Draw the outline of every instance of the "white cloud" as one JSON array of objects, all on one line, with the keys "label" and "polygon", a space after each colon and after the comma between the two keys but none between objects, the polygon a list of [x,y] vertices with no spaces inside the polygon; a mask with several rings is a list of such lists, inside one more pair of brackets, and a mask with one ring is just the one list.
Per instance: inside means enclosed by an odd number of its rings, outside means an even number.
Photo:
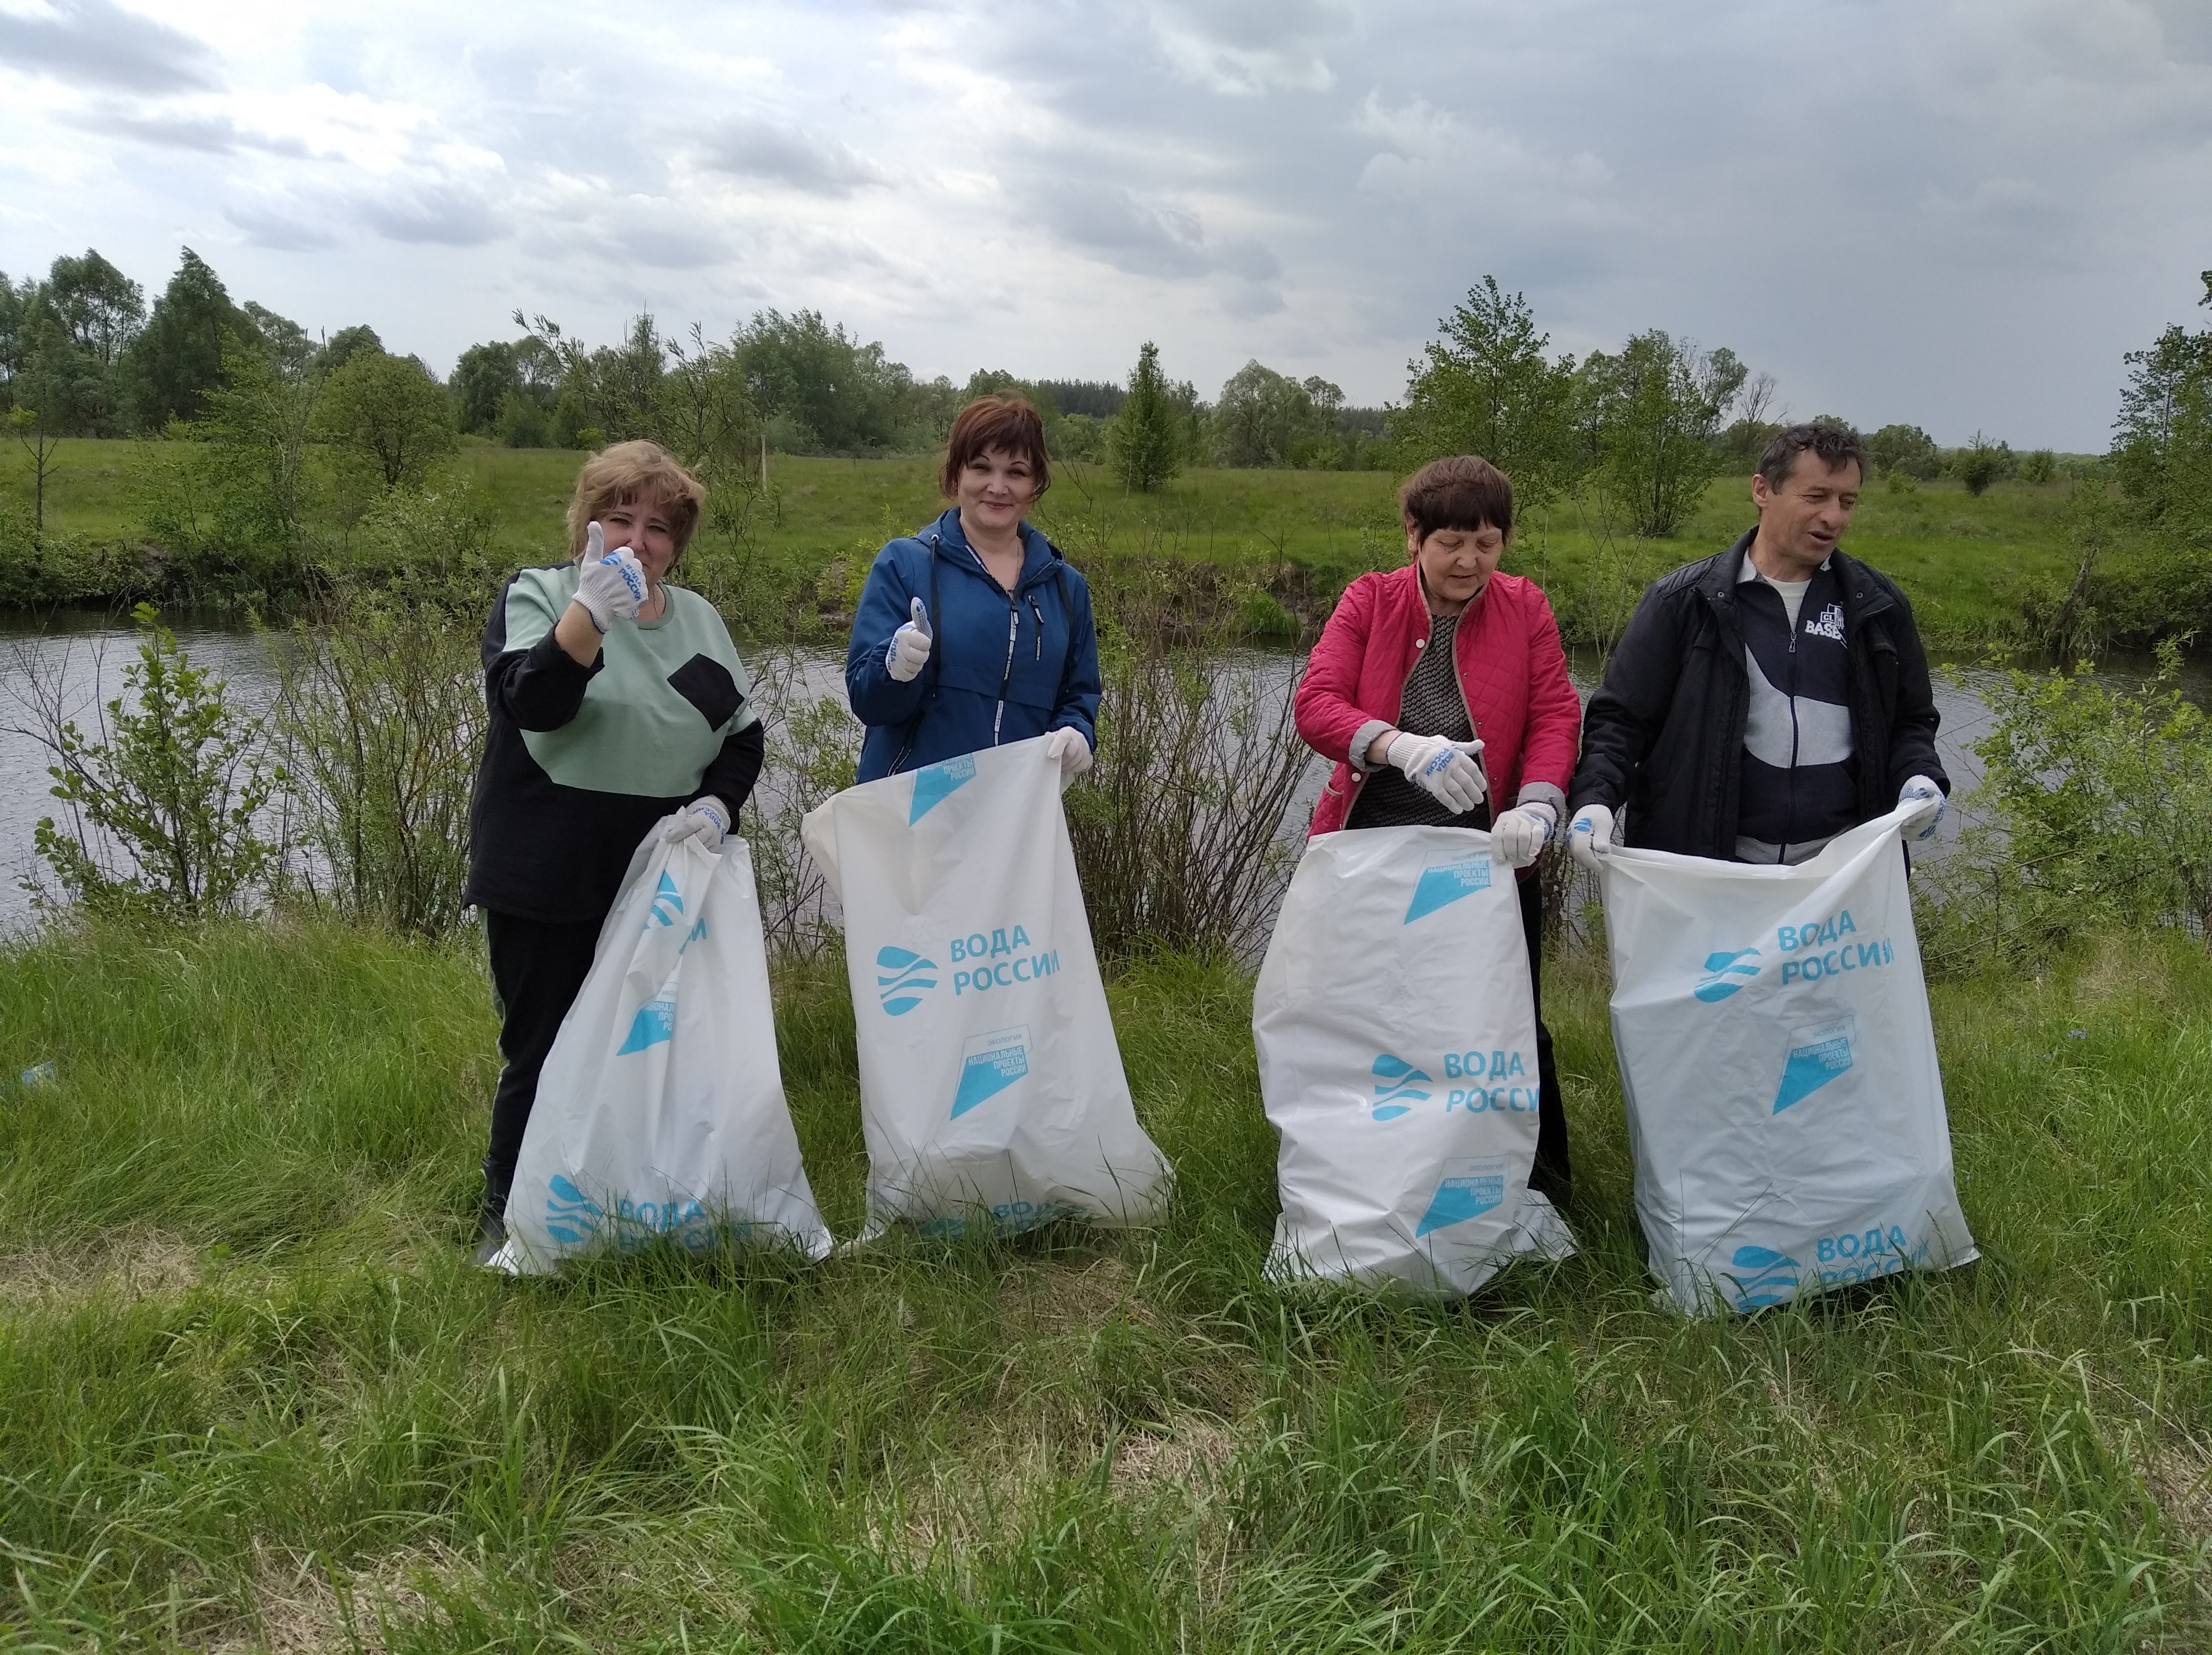
[{"label": "white cloud", "polygon": [[1249,358],[1336,380],[1358,401],[1389,398],[1435,319],[1486,272],[1527,295],[1560,347],[1583,350],[1654,325],[1729,346],[1778,376],[1792,405],[2078,448],[2101,443],[2128,350],[2190,313],[2212,212],[2212,13],[2201,0],[1866,0],[1827,11],[1717,0],[1658,9],[1621,0],[1043,0],[1014,9],[970,0],[679,0],[635,15],[561,0],[386,1],[166,0],[157,16],[110,0],[0,0],[0,267],[18,273],[92,244],[157,289],[185,242],[214,261],[234,291],[329,329],[360,320],[437,363],[507,328],[517,304],[605,338],[639,307],[722,332],[760,305],[822,307],[925,372],[1119,375],[1151,337],[1176,374],[1212,387]]}]

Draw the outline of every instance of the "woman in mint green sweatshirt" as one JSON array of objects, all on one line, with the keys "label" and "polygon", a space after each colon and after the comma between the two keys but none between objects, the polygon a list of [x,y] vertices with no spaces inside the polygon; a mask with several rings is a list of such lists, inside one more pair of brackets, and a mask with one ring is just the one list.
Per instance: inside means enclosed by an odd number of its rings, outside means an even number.
[{"label": "woman in mint green sweatshirt", "polygon": [[482,646],[490,721],[473,801],[465,901],[483,910],[505,1062],[495,1097],[477,1242],[486,1255],[503,1238],[507,1197],[544,1060],[590,968],[599,932],[638,843],[665,818],[667,836],[696,834],[718,849],[762,768],[764,739],[744,665],[713,605],[665,578],[698,526],[705,492],[699,481],[654,443],[615,444],[584,463],[568,512],[569,555],[566,563],[522,570],[509,581],[489,617]]}]

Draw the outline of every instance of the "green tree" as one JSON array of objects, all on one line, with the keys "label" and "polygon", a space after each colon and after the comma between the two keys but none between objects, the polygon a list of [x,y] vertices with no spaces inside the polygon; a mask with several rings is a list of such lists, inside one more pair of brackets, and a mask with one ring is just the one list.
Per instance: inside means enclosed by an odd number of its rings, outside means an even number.
[{"label": "green tree", "polygon": [[65,338],[72,361],[67,371],[70,390],[63,421],[74,435],[105,436],[118,434],[126,412],[123,382],[123,356],[145,322],[143,289],[98,253],[88,249],[82,256],[56,258],[40,295],[41,303]]},{"label": "green tree", "polygon": [[47,816],[34,829],[34,845],[71,899],[96,912],[137,918],[189,919],[237,909],[272,866],[276,849],[258,832],[256,818],[283,776],[267,763],[264,726],[231,704],[225,683],[195,666],[150,606],[141,605],[134,613],[140,636],[138,659],[125,673],[126,694],[106,703],[103,731],[92,737],[47,709],[46,739],[55,758],[52,794],[72,809],[68,830]]},{"label": "green tree", "polygon": [[1342,402],[1341,389],[1316,377],[1302,385],[1252,359],[1224,384],[1208,424],[1216,463],[1231,467],[1279,467],[1304,463],[1334,438],[1334,413]]},{"label": "green tree", "polygon": [[295,374],[281,372],[267,354],[250,344],[234,343],[222,382],[207,394],[200,417],[170,428],[190,444],[147,444],[138,478],[149,536],[185,559],[187,584],[197,575],[234,589],[243,584],[293,587],[299,582],[312,494],[307,454],[325,375],[313,359]]},{"label": "green tree", "polygon": [[348,363],[356,355],[364,353],[384,354],[384,347],[380,337],[373,328],[366,325],[356,325],[341,329],[330,338],[320,350],[321,365],[326,373],[333,373]]},{"label": "green tree", "polygon": [[343,463],[376,476],[386,490],[422,481],[429,464],[452,452],[455,438],[452,399],[418,359],[362,350],[330,374],[315,414],[315,430],[338,452]]},{"label": "green tree", "polygon": [[1157,344],[1148,341],[1141,345],[1139,358],[1127,380],[1127,393],[1109,430],[1109,450],[1111,463],[1126,488],[1150,493],[1179,473],[1189,441],[1188,424],[1194,398],[1188,386],[1177,386],[1162,371]]},{"label": "green tree", "polygon": [[1473,453],[1490,460],[1511,479],[1521,510],[1538,509],[1571,490],[1590,462],[1577,424],[1578,388],[1574,358],[1547,358],[1550,336],[1538,332],[1531,308],[1521,293],[1505,294],[1494,277],[1486,276],[1438,326],[1440,337],[1425,347],[1424,360],[1409,362],[1406,404],[1389,417],[1389,431],[1401,465],[1408,471],[1440,456]]},{"label": "green tree", "polygon": [[253,338],[251,321],[233,303],[219,277],[190,247],[184,248],[179,266],[128,352],[136,427],[157,433],[172,420],[191,420],[202,413],[207,395],[222,382],[225,356]]},{"label": "green tree", "polygon": [[1918,426],[1893,423],[1880,429],[1867,439],[1868,452],[1876,473],[1884,476],[1899,473],[1924,482],[1940,475],[1942,462],[1941,451],[1932,438]]},{"label": "green tree", "polygon": [[[2124,390],[2112,450],[2115,470],[2133,517],[2141,524],[2182,535],[2199,547],[2212,547],[2212,329],[2192,332],[2172,326],[2146,350],[2128,353],[2129,382]],[[2199,304],[2212,307],[2212,270],[2203,273],[2206,293]]]},{"label": "green tree", "polygon": [[1670,535],[1694,512],[1722,460],[1717,435],[1747,375],[1745,367],[1726,349],[1706,353],[1656,330],[1632,337],[1618,356],[1594,351],[1581,369],[1606,490],[1624,508],[1637,533],[1650,538]]},{"label": "green tree", "polygon": [[313,365],[318,347],[302,326],[251,300],[242,307],[242,313],[275,371],[281,374],[295,377],[307,374]]},{"label": "green tree", "polygon": [[795,451],[854,453],[886,451],[896,446],[914,399],[914,380],[906,365],[889,360],[880,343],[863,343],[841,325],[830,326],[817,311],[803,310],[788,316],[773,308],[757,313],[732,343],[743,365],[750,400],[774,432],[778,445]]},{"label": "green tree", "polygon": [[33,489],[33,545],[35,552],[45,550],[44,500],[61,438],[70,431],[88,364],[64,332],[42,291],[37,291],[25,303],[18,365],[10,382],[11,405],[6,417],[9,429],[30,461]]},{"label": "green tree", "polygon": [[465,433],[481,433],[499,424],[506,398],[520,393],[521,378],[513,344],[495,341],[471,345],[461,354],[449,382],[457,403],[460,428]]},{"label": "green tree", "polygon": [[1971,496],[1980,496],[1995,483],[2011,476],[2015,463],[2008,442],[1990,442],[1978,430],[1966,447],[1949,456],[1949,469],[1962,481]]}]

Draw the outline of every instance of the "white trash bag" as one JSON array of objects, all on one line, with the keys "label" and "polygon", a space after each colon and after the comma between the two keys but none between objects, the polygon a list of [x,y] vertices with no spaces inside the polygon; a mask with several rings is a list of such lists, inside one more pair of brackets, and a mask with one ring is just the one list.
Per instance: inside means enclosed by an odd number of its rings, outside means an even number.
[{"label": "white trash bag", "polygon": [[559,1031],[544,1068],[519,1157],[507,1212],[507,1242],[490,1263],[515,1273],[549,1274],[567,1256],[634,1249],[664,1237],[702,1250],[728,1238],[794,1244],[819,1259],[832,1241],[813,1199],[781,1080],[763,937],[749,846],[733,834],[717,855],[692,837],[662,844],[657,830],[641,845],[599,935],[593,965]]},{"label": "white trash bag", "polygon": [[1374,1286],[1390,1281],[1437,1295],[1469,1293],[1516,1256],[1565,1258],[1574,1250],[1568,1227],[1545,1196],[1527,1188],[1537,1144],[1539,1089],[1531,984],[1512,871],[1493,862],[1489,834],[1446,828],[1401,827],[1332,833],[1310,841],[1286,893],[1255,990],[1254,1028],[1265,1112],[1279,1134],[1279,1216],[1267,1269],[1279,1280],[1343,1278]]},{"label": "white trash bag", "polygon": [[1603,899],[1614,983],[1612,1019],[1635,1159],[1635,1197],[1653,1269],[1675,1305],[1690,1313],[1758,1309],[1825,1288],[1919,1268],[1950,1268],[1978,1256],[1956,1198],[1947,1115],[1899,834],[1908,806],[1842,834],[1796,867],[1747,865],[1647,850],[1619,849],[1603,860]]},{"label": "white trash bag", "polygon": [[1010,1232],[1071,1216],[1111,1226],[1154,1220],[1165,1198],[1168,1166],[1137,1121],[1114,1035],[1060,801],[1060,769],[1040,737],[987,750],[847,789],[805,817],[802,837],[842,904],[856,1023],[864,1132],[870,1158],[870,1234],[896,1219],[950,1234],[984,1211]]}]

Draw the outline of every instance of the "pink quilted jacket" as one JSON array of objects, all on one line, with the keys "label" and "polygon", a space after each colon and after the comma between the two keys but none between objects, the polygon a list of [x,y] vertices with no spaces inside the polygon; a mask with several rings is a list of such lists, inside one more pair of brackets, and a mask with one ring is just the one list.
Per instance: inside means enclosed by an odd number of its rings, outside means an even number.
[{"label": "pink quilted jacket", "polygon": [[[1577,756],[1580,701],[1570,680],[1555,617],[1542,590],[1526,578],[1500,573],[1472,600],[1457,629],[1455,654],[1459,678],[1482,753],[1494,810],[1511,807],[1532,787],[1565,816],[1565,794]],[[1413,565],[1361,576],[1347,587],[1322,632],[1295,697],[1295,723],[1304,741],[1336,766],[1315,809],[1310,836],[1342,829],[1364,775],[1349,762],[1351,745],[1366,726],[1395,724],[1404,687],[1430,635],[1430,619]]]}]

